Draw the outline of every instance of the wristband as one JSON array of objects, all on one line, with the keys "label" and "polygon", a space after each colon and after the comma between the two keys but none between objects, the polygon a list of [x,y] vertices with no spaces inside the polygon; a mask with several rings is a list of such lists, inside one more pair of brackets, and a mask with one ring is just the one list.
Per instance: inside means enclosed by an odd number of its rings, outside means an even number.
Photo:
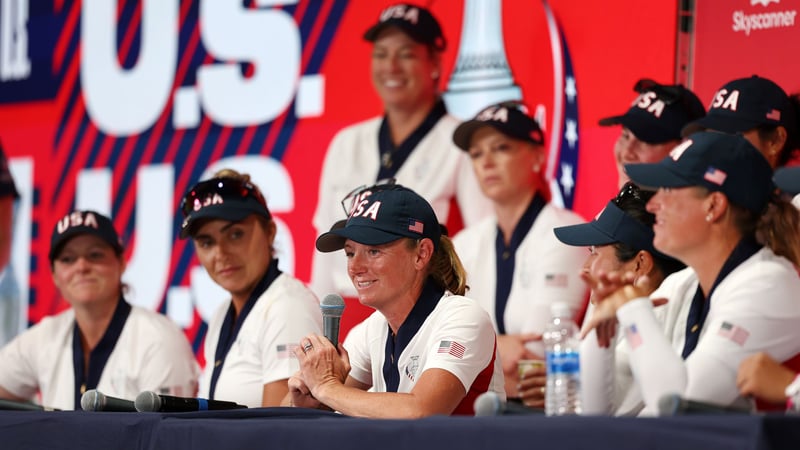
[{"label": "wristband", "polygon": [[787,398],[787,411],[800,412],[800,374],[798,374],[792,382],[787,386],[785,390],[785,394]]}]

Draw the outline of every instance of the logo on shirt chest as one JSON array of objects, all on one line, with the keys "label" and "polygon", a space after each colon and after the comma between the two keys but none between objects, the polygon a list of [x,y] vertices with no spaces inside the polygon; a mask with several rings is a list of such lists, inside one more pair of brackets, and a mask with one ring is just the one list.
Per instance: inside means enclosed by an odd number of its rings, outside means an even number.
[{"label": "logo on shirt chest", "polygon": [[419,368],[419,355],[410,356],[410,362],[406,365],[404,370],[405,374],[412,382],[416,381],[415,377]]}]

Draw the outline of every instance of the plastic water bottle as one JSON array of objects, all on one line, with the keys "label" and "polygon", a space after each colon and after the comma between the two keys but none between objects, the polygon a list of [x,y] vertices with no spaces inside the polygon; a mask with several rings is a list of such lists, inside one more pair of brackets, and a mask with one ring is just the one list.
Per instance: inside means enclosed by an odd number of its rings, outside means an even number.
[{"label": "plastic water bottle", "polygon": [[547,369],[545,400],[545,409],[546,415],[551,416],[577,414],[581,413],[580,396],[580,381],[579,344],[579,330],[572,318],[572,314],[569,307],[566,303],[554,303],[551,307],[552,320],[546,327],[543,337],[546,348],[545,352]]}]

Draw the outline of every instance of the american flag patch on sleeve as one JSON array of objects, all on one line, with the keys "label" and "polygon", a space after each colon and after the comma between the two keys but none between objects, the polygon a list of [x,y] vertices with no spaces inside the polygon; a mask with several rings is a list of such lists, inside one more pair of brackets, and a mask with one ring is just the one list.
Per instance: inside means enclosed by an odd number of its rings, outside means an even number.
[{"label": "american flag patch on sleeve", "polygon": [[295,358],[294,350],[299,347],[299,344],[280,344],[276,346],[277,356],[278,359]]},{"label": "american flag patch on sleeve", "polygon": [[635,349],[641,345],[643,341],[641,335],[638,331],[638,329],[634,323],[628,327],[625,328],[625,333],[626,339],[631,349]]},{"label": "american flag patch on sleeve", "polygon": [[559,273],[551,273],[545,275],[545,285],[549,287],[567,287],[568,283],[568,278],[567,274]]},{"label": "american flag patch on sleeve", "polygon": [[722,324],[717,334],[732,341],[740,346],[743,346],[749,336],[749,332],[743,328],[726,321],[722,323]]},{"label": "american flag patch on sleeve", "polygon": [[464,355],[466,348],[461,344],[455,341],[447,340],[442,340],[439,345],[437,353],[444,353],[449,354],[457,358],[462,359]]}]

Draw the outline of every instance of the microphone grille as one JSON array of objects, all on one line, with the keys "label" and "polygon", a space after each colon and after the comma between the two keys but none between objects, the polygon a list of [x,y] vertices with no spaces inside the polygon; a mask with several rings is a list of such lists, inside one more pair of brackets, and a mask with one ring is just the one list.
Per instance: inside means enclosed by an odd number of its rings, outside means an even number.
[{"label": "microphone grille", "polygon": [[96,411],[102,409],[102,404],[104,399],[102,395],[97,390],[94,389],[86,391],[82,396],[80,401],[82,410],[87,411]]},{"label": "microphone grille", "polygon": [[677,415],[681,408],[681,399],[680,395],[672,393],[673,394],[665,394],[660,397],[658,401],[658,416],[670,416]]},{"label": "microphone grille", "polygon": [[478,395],[474,403],[474,413],[476,417],[489,416],[497,416],[501,410],[501,401],[498,395],[491,391]]},{"label": "microphone grille", "polygon": [[159,397],[155,392],[149,391],[144,391],[139,394],[136,398],[134,402],[135,409],[139,412],[156,412],[160,410],[161,406],[161,401]]},{"label": "microphone grille", "polygon": [[322,311],[323,316],[336,317],[341,317],[345,306],[344,299],[340,295],[336,294],[329,294],[324,297],[320,303],[321,313]]}]

